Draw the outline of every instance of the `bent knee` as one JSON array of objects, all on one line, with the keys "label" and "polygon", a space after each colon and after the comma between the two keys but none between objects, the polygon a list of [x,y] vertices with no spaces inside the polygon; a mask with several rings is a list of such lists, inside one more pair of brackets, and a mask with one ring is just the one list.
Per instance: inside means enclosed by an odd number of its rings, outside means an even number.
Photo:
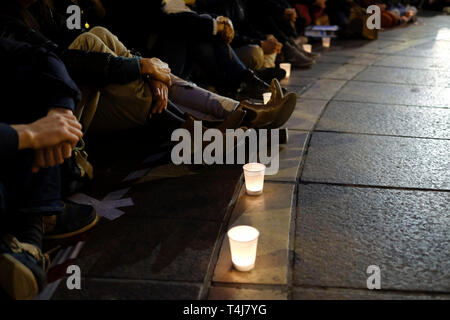
[{"label": "bent knee", "polygon": [[112,33],[109,30],[105,28],[100,26],[97,26],[93,28],[88,32],[94,34],[101,38],[106,35],[109,36],[111,35],[112,37]]},{"label": "bent knee", "polygon": [[69,47],[69,49],[75,49],[88,50],[92,51],[101,40],[98,36],[94,34],[89,32],[85,32],[76,38],[73,42]]},{"label": "bent knee", "polygon": [[264,53],[261,47],[257,45],[248,45],[246,49],[244,54],[245,56],[244,61],[245,59],[247,63],[249,68],[256,70],[258,70],[262,68],[264,64]]}]

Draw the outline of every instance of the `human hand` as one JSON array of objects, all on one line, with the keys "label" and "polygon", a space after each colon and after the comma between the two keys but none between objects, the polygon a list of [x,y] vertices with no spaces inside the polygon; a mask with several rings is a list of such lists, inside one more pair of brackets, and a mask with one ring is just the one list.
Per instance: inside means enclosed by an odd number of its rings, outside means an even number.
[{"label": "human hand", "polygon": [[275,53],[280,54],[282,50],[283,46],[275,37],[276,36],[270,35],[268,35],[267,38],[267,40],[269,40],[275,43],[276,48],[275,49]]},{"label": "human hand", "polygon": [[297,13],[295,9],[293,8],[286,8],[284,12],[284,15],[285,19],[291,22],[295,22],[297,18]]},{"label": "human hand", "polygon": [[276,53],[277,49],[277,41],[272,39],[269,39],[261,41],[261,48],[262,48],[265,55],[270,55]]},{"label": "human hand", "polygon": [[70,158],[72,154],[72,145],[65,142],[53,147],[43,148],[45,149],[40,149],[36,151],[32,167],[32,172],[37,173],[40,169],[52,167],[64,163],[65,159]]},{"label": "human hand", "polygon": [[153,79],[164,83],[169,86],[171,85],[171,71],[168,65],[159,59],[157,58],[141,58],[140,61],[141,73],[148,76]]},{"label": "human hand", "polygon": [[151,118],[152,114],[162,113],[163,110],[167,109],[168,99],[168,87],[165,83],[158,81],[154,80],[150,80],[149,85],[152,91],[152,98],[156,101],[151,112],[150,116]]},{"label": "human hand", "polygon": [[233,41],[235,34],[234,28],[232,22],[229,18],[221,16],[216,19],[217,23],[218,31],[217,31],[219,36],[221,36],[225,43],[228,45]]},{"label": "human hand", "polygon": [[83,134],[81,130],[82,126],[71,113],[69,114],[64,110],[62,114],[57,111],[60,109],[52,109],[47,116],[27,125],[13,125],[12,127],[18,132],[19,140],[19,144],[18,149],[33,149],[37,150],[56,146],[64,142],[68,142],[71,146],[75,146]]}]

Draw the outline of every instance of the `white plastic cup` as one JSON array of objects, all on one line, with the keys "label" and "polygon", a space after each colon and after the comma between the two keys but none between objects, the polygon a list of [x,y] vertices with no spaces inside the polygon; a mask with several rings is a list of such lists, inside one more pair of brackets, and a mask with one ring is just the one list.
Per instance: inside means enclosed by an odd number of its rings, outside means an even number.
[{"label": "white plastic cup", "polygon": [[264,104],[266,104],[270,101],[272,94],[271,92],[268,92],[263,94],[263,98]]},{"label": "white plastic cup", "polygon": [[258,241],[260,233],[257,229],[249,226],[238,226],[233,228],[228,231],[228,235],[232,262],[235,269],[242,272],[246,272],[251,271],[255,267],[257,248]]},{"label": "white plastic cup", "polygon": [[255,196],[260,195],[263,193],[265,173],[266,167],[265,165],[258,163],[250,163],[243,166],[246,188],[246,193],[251,196]]},{"label": "white plastic cup", "polygon": [[323,37],[325,38],[322,38],[322,44],[324,48],[329,48],[331,44],[331,38],[327,37]]},{"label": "white plastic cup", "polygon": [[280,68],[286,71],[286,74],[285,79],[289,79],[291,74],[291,64],[289,63],[281,63],[280,66]]},{"label": "white plastic cup", "polygon": [[304,44],[303,47],[304,50],[309,53],[312,53],[312,45],[310,44]]}]

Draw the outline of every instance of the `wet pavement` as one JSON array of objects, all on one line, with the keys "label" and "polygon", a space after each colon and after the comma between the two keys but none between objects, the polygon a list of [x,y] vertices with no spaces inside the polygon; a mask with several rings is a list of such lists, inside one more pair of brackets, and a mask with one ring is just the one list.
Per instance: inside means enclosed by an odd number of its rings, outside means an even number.
[{"label": "wet pavement", "polygon": [[[294,71],[284,85],[299,95],[297,108],[286,127],[290,129],[290,142],[281,148],[281,169],[277,176],[267,176],[264,195],[256,198],[245,195],[240,166],[194,167],[174,167],[158,156],[149,154],[146,138],[124,150],[98,173],[99,179],[87,194],[98,200],[117,190],[126,190],[119,199],[131,198],[133,205],[121,208],[123,215],[112,221],[105,219],[89,235],[78,257],[69,261],[80,266],[82,273],[82,290],[67,290],[64,278],[53,295],[55,299],[450,299],[450,64],[450,16],[420,17],[418,24],[381,33],[377,41],[354,40],[334,42],[311,69]],[[226,232],[232,225],[249,224],[259,228],[261,235],[255,269],[248,273],[236,272],[231,265]],[[378,266],[381,271],[381,290],[367,290],[368,266]],[[128,157],[137,145],[138,156]]]}]

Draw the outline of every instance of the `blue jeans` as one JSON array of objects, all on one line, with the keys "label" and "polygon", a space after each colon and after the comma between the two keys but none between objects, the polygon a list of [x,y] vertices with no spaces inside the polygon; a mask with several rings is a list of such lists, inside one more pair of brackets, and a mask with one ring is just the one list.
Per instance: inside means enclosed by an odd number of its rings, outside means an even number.
[{"label": "blue jeans", "polygon": [[0,189],[0,217],[1,233],[11,233],[22,242],[33,244],[39,248],[42,246],[42,231],[41,216],[60,214],[63,210],[60,191],[60,172],[59,167],[54,167],[42,170],[36,174],[31,173],[32,152],[19,152],[14,164],[3,166],[4,170],[1,172]]},{"label": "blue jeans", "polygon": [[[1,157],[0,162],[0,233],[11,233],[23,242],[30,243],[40,248],[42,240],[42,233],[41,216],[60,214],[63,209],[61,199],[61,183],[60,170],[59,166],[46,169],[42,169],[37,173],[32,173],[32,166],[34,158],[34,150],[20,150],[13,156],[9,158]],[[20,123],[29,123],[45,115],[46,111],[40,110],[31,104],[22,108],[14,107],[0,109],[0,119],[5,119],[9,124]]]}]

